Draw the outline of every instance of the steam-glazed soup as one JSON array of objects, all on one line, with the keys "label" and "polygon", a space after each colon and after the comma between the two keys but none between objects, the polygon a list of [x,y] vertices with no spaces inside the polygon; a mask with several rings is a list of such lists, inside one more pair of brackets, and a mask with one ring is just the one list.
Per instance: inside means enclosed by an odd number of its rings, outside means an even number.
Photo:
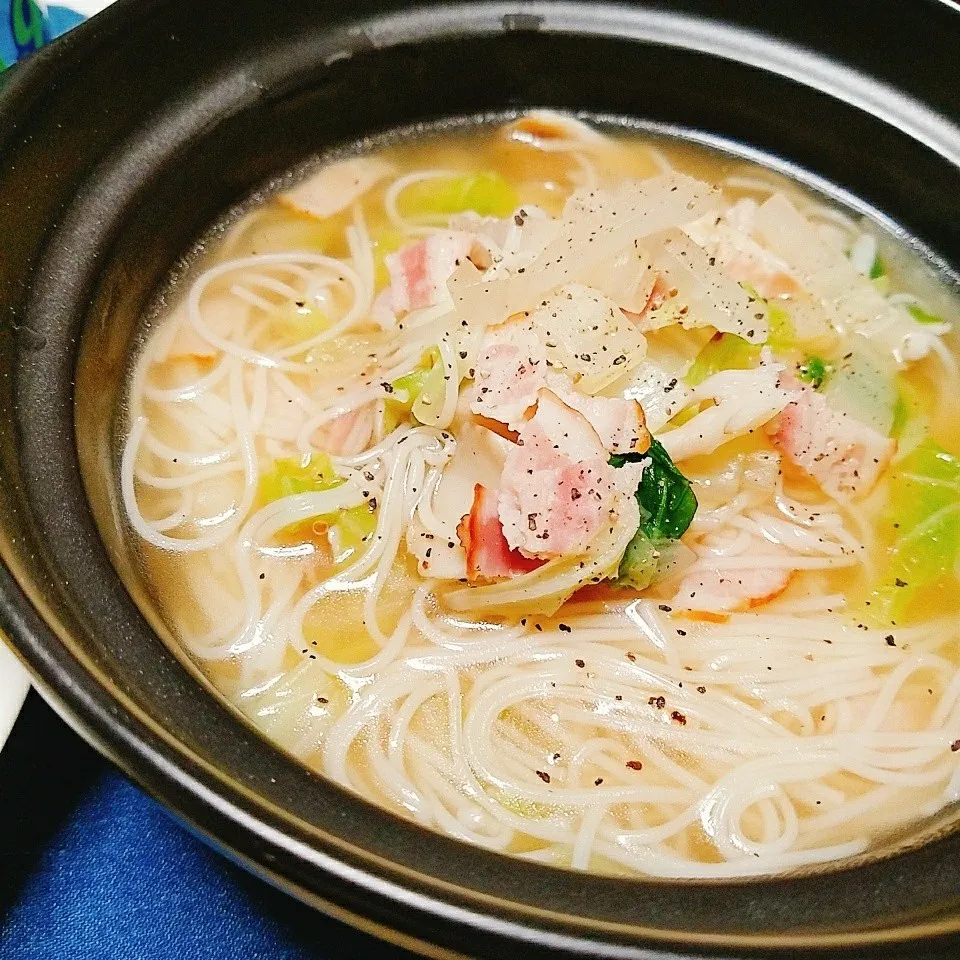
[{"label": "steam-glazed soup", "polygon": [[183,648],[262,734],[314,770],[417,823],[496,851],[583,870],[675,877],[726,877],[770,872],[857,855],[960,796],[960,583],[960,447],[954,303],[934,273],[880,224],[752,163],[675,140],[602,132],[574,119],[538,111],[506,125],[437,134],[319,165],[233,219],[148,325],[119,423],[119,467],[126,520],[160,607]]}]

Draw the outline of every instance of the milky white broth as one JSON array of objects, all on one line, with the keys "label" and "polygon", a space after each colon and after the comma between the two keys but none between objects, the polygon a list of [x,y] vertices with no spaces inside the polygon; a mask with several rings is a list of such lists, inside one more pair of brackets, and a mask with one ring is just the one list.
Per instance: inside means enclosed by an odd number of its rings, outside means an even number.
[{"label": "milky white broth", "polygon": [[926,268],[878,226],[761,167],[687,143],[636,135],[609,136],[553,114],[538,114],[516,124],[425,136],[291,183],[231,224],[154,321],[133,371],[122,423],[121,482],[129,529],[163,613],[188,654],[259,730],[306,765],[394,812],[468,842],[534,860],[585,870],[666,877],[726,877],[770,872],[850,856],[959,797],[960,721],[956,568],[960,554],[960,447],[953,304]]}]

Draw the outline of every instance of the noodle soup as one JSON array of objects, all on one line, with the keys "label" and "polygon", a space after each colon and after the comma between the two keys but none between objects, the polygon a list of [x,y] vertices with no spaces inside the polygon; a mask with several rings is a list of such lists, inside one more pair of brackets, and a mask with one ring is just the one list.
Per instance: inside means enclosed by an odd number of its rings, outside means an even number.
[{"label": "noodle soup", "polygon": [[572,119],[540,111],[503,126],[427,137],[322,166],[237,218],[150,328],[130,378],[119,468],[126,519],[159,604],[184,649],[263,734],[313,769],[400,815],[473,844],[573,869],[672,877],[732,877],[848,858],[960,796],[957,566],[960,561],[960,470],[953,304],[932,274],[879,226],[757,166],[682,142],[605,133]]}]

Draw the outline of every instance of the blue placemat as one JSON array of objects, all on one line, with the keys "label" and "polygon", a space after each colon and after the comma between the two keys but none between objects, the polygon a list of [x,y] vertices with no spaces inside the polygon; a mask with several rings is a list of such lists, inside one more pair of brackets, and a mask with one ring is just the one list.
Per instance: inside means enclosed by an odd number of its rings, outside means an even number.
[{"label": "blue placemat", "polygon": [[296,960],[318,958],[325,960],[409,960],[410,955],[365,936],[302,905],[247,874],[207,848],[71,732],[35,694],[31,693],[0,758],[0,960]]},{"label": "blue placemat", "polygon": [[[71,29],[85,19],[84,14],[67,6],[48,4],[38,4],[37,0],[0,0],[0,70],[31,54],[35,50]],[[106,7],[111,0],[83,1],[94,10]]]}]

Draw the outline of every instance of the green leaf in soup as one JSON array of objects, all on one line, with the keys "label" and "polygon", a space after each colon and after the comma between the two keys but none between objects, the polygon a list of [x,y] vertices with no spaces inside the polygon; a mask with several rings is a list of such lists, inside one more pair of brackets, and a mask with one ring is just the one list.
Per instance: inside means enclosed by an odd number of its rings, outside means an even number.
[{"label": "green leaf in soup", "polygon": [[300,458],[281,458],[274,461],[272,469],[260,477],[259,496],[264,503],[269,503],[295,494],[324,491],[334,488],[345,481],[337,474],[329,457],[324,453],[317,452]]},{"label": "green leaf in soup", "polygon": [[885,520],[895,532],[883,565],[880,580],[871,594],[871,615],[883,622],[901,623],[908,615],[910,606],[922,589],[939,586],[955,576],[960,554],[960,460],[931,439],[926,438],[896,466],[890,480],[888,505]]},{"label": "green leaf in soup", "polygon": [[610,464],[618,468],[627,462],[637,462],[649,458],[650,464],[644,469],[636,495],[641,511],[641,530],[652,539],[678,539],[692,522],[698,504],[690,483],[675,465],[666,450],[656,439],[652,439],[650,447],[645,454],[615,454],[610,457]]},{"label": "green leaf in soup", "polygon": [[664,557],[670,554],[670,549],[690,525],[697,509],[697,500],[690,483],[673,463],[668,453],[657,440],[653,439],[646,454],[633,454],[612,455],[609,462],[616,468],[628,462],[638,462],[648,458],[650,462],[644,470],[636,493],[641,515],[640,527],[625,551],[620,564],[617,583],[640,591],[651,585],[662,572]]},{"label": "green leaf in soup", "polygon": [[943,322],[943,317],[928,311],[918,304],[911,304],[907,309],[911,316],[918,322],[924,324],[937,324]]},{"label": "green leaf in soup", "polygon": [[439,366],[442,381],[442,362],[439,349],[434,346],[425,351],[414,369],[393,381],[394,401],[411,406],[432,383],[431,376],[435,379],[434,372]]},{"label": "green leaf in soup", "polygon": [[336,562],[340,562],[356,554],[364,543],[369,541],[377,527],[377,514],[370,503],[364,503],[355,507],[342,509],[325,518],[335,533]]},{"label": "green leaf in soup", "polygon": [[[272,469],[261,477],[259,488],[259,499],[266,504],[293,495],[326,491],[341,485],[345,480],[336,473],[328,454],[318,452],[299,458],[280,458],[274,461]],[[339,564],[355,555],[371,537],[377,526],[376,508],[370,503],[364,503],[354,507],[342,508],[326,514],[320,514],[284,529],[297,533],[301,532],[309,539],[309,530],[319,523],[326,529],[324,537],[333,552],[333,562]]]},{"label": "green leaf in soup", "polygon": [[657,574],[659,554],[655,541],[651,540],[641,529],[636,534],[627,547],[620,562],[617,580],[618,584],[637,590],[642,590],[650,586]]},{"label": "green leaf in soup", "polygon": [[901,453],[917,446],[929,433],[929,423],[925,406],[920,390],[903,376],[899,374],[896,380],[897,397],[895,401],[890,435],[898,439]]},{"label": "green leaf in soup", "polygon": [[886,275],[886,268],[878,252],[875,256],[870,268],[868,276],[872,280],[878,279]]},{"label": "green leaf in soup", "polygon": [[652,540],[641,530],[639,530],[626,549],[619,565],[616,585],[640,591],[667,577],[679,567],[691,554],[679,540],[663,539]]},{"label": "green leaf in soup", "polygon": [[717,333],[702,347],[684,376],[685,383],[690,386],[696,386],[715,374],[724,370],[739,369],[752,369],[758,364],[760,355],[760,346],[751,344],[737,335],[728,333]]},{"label": "green leaf in soup", "polygon": [[515,210],[519,202],[517,194],[512,185],[499,174],[494,172],[480,173],[433,178],[409,185],[400,195],[398,206],[402,214],[409,217],[431,219],[471,211],[481,216],[506,217]]},{"label": "green leaf in soup", "polygon": [[271,330],[277,335],[294,344],[310,340],[329,328],[330,320],[326,314],[312,305],[302,302],[281,308],[270,319]]},{"label": "green leaf in soup", "polygon": [[790,314],[785,308],[774,302],[767,302],[768,312],[769,332],[767,344],[774,352],[784,352],[792,349],[796,344],[796,329]]},{"label": "green leaf in soup", "polygon": [[405,416],[411,413],[416,417],[418,404],[434,405],[438,406],[442,404],[445,391],[444,368],[439,349],[435,345],[424,352],[416,367],[392,382],[393,395],[386,401],[384,417],[384,433],[391,433]]},{"label": "green leaf in soup", "polygon": [[814,389],[819,389],[827,378],[833,368],[820,356],[809,356],[797,366],[797,375],[800,380],[811,384]]}]

